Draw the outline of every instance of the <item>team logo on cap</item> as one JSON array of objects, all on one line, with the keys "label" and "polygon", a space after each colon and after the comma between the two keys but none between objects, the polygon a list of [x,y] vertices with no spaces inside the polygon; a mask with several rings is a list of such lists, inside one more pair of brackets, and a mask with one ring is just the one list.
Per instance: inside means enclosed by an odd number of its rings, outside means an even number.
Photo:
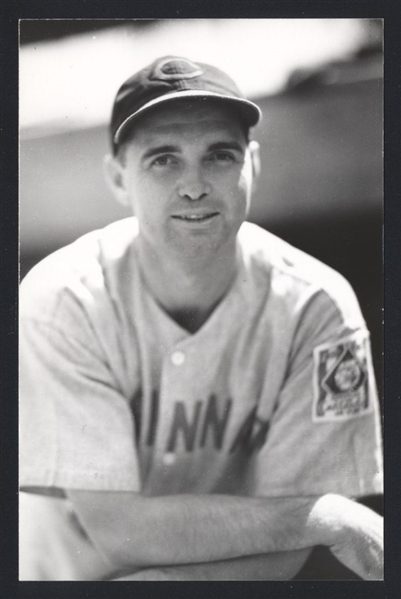
[{"label": "team logo on cap", "polygon": [[164,80],[169,81],[190,79],[195,78],[203,74],[203,72],[198,65],[185,58],[168,58],[158,62],[151,76],[152,79]]}]

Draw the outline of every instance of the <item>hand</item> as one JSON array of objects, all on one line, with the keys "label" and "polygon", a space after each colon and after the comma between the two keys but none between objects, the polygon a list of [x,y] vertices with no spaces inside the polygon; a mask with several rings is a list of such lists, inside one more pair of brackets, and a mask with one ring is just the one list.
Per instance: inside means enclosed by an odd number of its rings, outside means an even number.
[{"label": "hand", "polygon": [[366,580],[383,580],[383,518],[370,509],[343,497],[335,496],[329,496],[332,501],[332,509],[340,515],[341,521],[338,533],[339,540],[329,546],[332,553],[347,567]]}]

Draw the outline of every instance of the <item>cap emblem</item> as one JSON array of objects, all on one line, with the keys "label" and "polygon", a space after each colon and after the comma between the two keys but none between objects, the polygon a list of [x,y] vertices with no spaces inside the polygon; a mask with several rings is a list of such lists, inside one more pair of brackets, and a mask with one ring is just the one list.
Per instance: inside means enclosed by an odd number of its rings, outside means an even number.
[{"label": "cap emblem", "polygon": [[198,77],[203,74],[203,72],[198,65],[184,58],[177,58],[173,59],[169,58],[158,62],[150,78],[155,79],[169,81],[190,79]]}]

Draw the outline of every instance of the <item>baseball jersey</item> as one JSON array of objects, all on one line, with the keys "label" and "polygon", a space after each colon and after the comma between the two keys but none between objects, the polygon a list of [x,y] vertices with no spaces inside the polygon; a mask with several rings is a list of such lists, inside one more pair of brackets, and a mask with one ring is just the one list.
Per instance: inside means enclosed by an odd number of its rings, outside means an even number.
[{"label": "baseball jersey", "polygon": [[238,234],[238,267],[235,280],[203,326],[192,335],[175,322],[155,300],[148,289],[137,256],[138,223],[135,218],[128,218],[86,235],[42,261],[22,281],[20,300],[20,392],[21,578],[35,580],[95,580],[109,577],[114,569],[91,543],[64,490],[130,491],[147,495],[172,495],[182,493],[214,493],[253,496],[288,496],[319,495],[330,492],[354,497],[381,492],[381,448],[379,418],[368,332],[351,286],[338,273],[253,224],[244,223]]}]

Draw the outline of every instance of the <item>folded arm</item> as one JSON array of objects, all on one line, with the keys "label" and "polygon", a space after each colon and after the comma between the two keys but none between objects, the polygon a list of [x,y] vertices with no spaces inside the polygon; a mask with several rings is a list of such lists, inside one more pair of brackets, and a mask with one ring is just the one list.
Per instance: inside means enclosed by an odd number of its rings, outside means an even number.
[{"label": "folded arm", "polygon": [[162,566],[142,570],[112,579],[118,581],[244,581],[249,580],[258,581],[284,581],[292,579],[301,569],[310,553],[310,549],[296,551],[264,554],[265,555],[254,555],[226,560],[196,564],[188,564],[176,566]]},{"label": "folded arm", "polygon": [[318,498],[253,498],[218,495],[183,495],[160,497],[145,497],[131,493],[95,492],[70,490],[68,494],[92,541],[116,568],[144,569],[209,563],[281,552],[291,552],[310,548],[316,545],[328,545],[338,559],[363,578],[375,579],[381,577],[382,518],[367,508],[337,495],[328,495]]}]

